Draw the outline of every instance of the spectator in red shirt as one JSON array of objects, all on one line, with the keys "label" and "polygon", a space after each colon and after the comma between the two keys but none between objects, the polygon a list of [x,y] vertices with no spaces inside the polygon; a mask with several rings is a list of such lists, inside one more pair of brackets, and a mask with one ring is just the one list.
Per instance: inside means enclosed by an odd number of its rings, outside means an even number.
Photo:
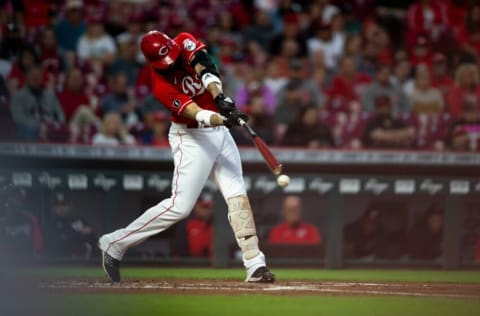
[{"label": "spectator in red shirt", "polygon": [[176,236],[174,243],[174,254],[180,256],[203,257],[209,257],[212,255],[213,247],[213,224],[214,206],[213,195],[210,193],[205,191],[200,196],[195,205],[191,215],[185,220],[178,224],[175,234]]},{"label": "spectator in red shirt", "polygon": [[441,1],[425,0],[419,0],[410,6],[407,13],[408,27],[409,34],[407,39],[411,44],[416,34],[423,33],[431,34],[434,41],[436,41],[448,29],[449,22],[445,7]]},{"label": "spectator in red shirt", "polygon": [[463,105],[466,102],[480,103],[480,78],[477,66],[474,64],[466,63],[459,66],[455,74],[455,85],[450,91],[447,96],[447,104],[449,111],[452,115],[457,116],[461,113]]},{"label": "spectator in red shirt", "polygon": [[58,94],[58,99],[66,117],[67,122],[69,122],[70,134],[70,142],[75,143],[81,140],[82,134],[84,139],[83,142],[88,142],[94,131],[100,128],[101,124],[101,120],[97,116],[94,110],[91,106],[91,100],[84,91],[84,81],[81,71],[77,68],[72,68],[66,75],[66,83],[62,92]]},{"label": "spectator in red shirt", "polygon": [[[371,82],[371,78],[368,75],[358,72],[355,66],[354,60],[350,57],[346,56],[340,62],[340,73],[332,79],[332,87],[329,93],[331,97],[330,100],[331,105],[326,105],[330,108],[335,108],[338,110],[345,110],[349,101],[356,100],[360,100],[361,93],[367,85]],[[334,105],[341,102],[341,106]]]},{"label": "spectator in red shirt", "polygon": [[302,216],[303,206],[300,197],[291,195],[285,197],[282,208],[283,222],[273,228],[269,235],[268,239],[271,244],[296,245],[320,245],[322,241],[321,233],[317,227],[311,224],[305,223],[302,220]]},{"label": "spectator in red shirt", "polygon": [[480,58],[480,4],[473,4],[473,6],[467,14],[465,20],[465,22],[458,26],[455,32],[458,45],[464,52],[476,59]]},{"label": "spectator in red shirt", "polygon": [[18,57],[18,61],[13,65],[7,79],[7,85],[11,94],[20,89],[25,85],[26,77],[26,72],[31,68],[38,64],[38,57],[34,49],[29,47],[24,47],[19,53]]},{"label": "spectator in red shirt", "polygon": [[411,51],[410,56],[410,61],[413,66],[416,66],[420,64],[426,64],[430,67],[432,63],[432,54],[430,45],[431,45],[429,37],[425,34],[418,34],[415,39],[414,45]]},{"label": "spectator in red shirt", "polygon": [[480,151],[480,108],[479,103],[467,102],[462,106],[462,111],[457,121],[453,123],[448,134],[448,144],[450,145],[450,149],[456,151]]}]

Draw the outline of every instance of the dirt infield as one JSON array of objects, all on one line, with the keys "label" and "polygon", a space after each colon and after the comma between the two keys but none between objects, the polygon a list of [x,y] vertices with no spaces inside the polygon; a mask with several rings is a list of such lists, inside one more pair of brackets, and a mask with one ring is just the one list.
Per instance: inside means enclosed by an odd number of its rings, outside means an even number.
[{"label": "dirt infield", "polygon": [[271,284],[251,284],[235,280],[187,280],[173,279],[171,280],[127,280],[120,283],[112,283],[101,280],[78,280],[44,281],[40,284],[40,288],[56,291],[66,292],[95,293],[99,292],[106,293],[127,293],[131,294],[144,292],[164,294],[207,294],[216,295],[263,294],[286,295],[337,295],[394,296],[429,297],[480,299],[480,284],[438,283],[376,283],[354,282],[316,282],[308,281],[304,282],[282,281]]}]

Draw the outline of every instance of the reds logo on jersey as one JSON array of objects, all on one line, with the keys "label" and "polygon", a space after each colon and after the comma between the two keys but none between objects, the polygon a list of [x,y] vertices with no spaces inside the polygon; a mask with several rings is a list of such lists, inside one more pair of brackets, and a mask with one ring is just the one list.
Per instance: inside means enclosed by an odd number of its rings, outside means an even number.
[{"label": "reds logo on jersey", "polygon": [[206,91],[203,85],[199,80],[195,79],[191,76],[185,76],[182,80],[181,84],[183,93],[191,97],[202,94]]}]

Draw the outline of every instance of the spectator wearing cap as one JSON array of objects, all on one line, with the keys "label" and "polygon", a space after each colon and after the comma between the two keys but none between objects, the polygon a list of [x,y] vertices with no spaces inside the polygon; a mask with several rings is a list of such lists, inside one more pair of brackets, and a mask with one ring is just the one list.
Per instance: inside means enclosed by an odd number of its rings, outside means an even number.
[{"label": "spectator wearing cap", "polygon": [[392,107],[390,98],[387,96],[378,96],[375,101],[375,111],[373,116],[366,124],[363,137],[363,145],[367,148],[411,148],[414,139],[415,133],[413,128],[409,126],[403,121],[392,116]]},{"label": "spectator wearing cap", "polygon": [[334,147],[334,140],[331,131],[327,125],[320,121],[319,109],[314,106],[304,106],[298,114],[294,121],[288,125],[286,131],[281,140],[280,144],[284,146],[299,147],[305,147],[313,149],[318,148],[330,148]]},{"label": "spectator wearing cap", "polygon": [[63,19],[60,19],[58,23],[54,27],[57,40],[60,47],[64,52],[75,52],[77,48],[77,44],[80,37],[86,32],[87,26],[84,20],[83,11],[83,5],[84,5],[82,0],[67,0],[64,7],[65,14]]},{"label": "spectator wearing cap", "polygon": [[152,112],[146,115],[145,120],[145,125],[147,128],[140,136],[142,144],[147,145],[158,147],[169,147],[168,134],[169,124],[168,117],[166,113],[161,111],[155,111],[157,112]]},{"label": "spectator wearing cap", "polygon": [[104,96],[101,100],[100,104],[102,113],[116,112],[120,114],[125,125],[129,128],[138,123],[140,119],[140,112],[137,108],[137,104],[132,91],[131,90],[128,85],[128,78],[126,74],[120,72],[111,77],[110,82],[110,93]]},{"label": "spectator wearing cap", "polygon": [[272,228],[268,237],[268,242],[273,245],[320,245],[322,242],[322,236],[320,230],[316,226],[306,222],[303,218],[303,203],[299,196],[289,195],[284,198],[282,205],[282,222]]},{"label": "spectator wearing cap", "polygon": [[416,36],[415,40],[414,45],[410,53],[410,63],[414,66],[416,66],[423,63],[428,65],[430,67],[432,63],[431,41],[427,34],[420,33]]},{"label": "spectator wearing cap", "polygon": [[311,27],[311,32],[314,35],[307,40],[308,53],[311,57],[316,51],[321,50],[323,51],[325,58],[325,64],[328,69],[332,70],[336,67],[343,52],[344,46],[344,38],[340,36],[334,36],[332,31],[331,24],[325,22],[320,19],[316,19],[318,20],[313,21]]},{"label": "spectator wearing cap", "polygon": [[457,116],[462,112],[463,105],[467,102],[480,103],[480,75],[476,64],[470,63],[465,63],[458,66],[455,75],[455,84],[448,94],[447,99],[448,110],[452,115]]},{"label": "spectator wearing cap", "polygon": [[69,199],[64,193],[55,193],[51,205],[51,211],[44,226],[45,236],[45,254],[57,258],[61,257],[68,258],[76,257],[79,258],[90,258],[92,252],[96,243],[96,237],[92,228],[84,219],[77,217],[72,214],[73,203]]},{"label": "spectator wearing cap", "polygon": [[453,88],[454,82],[452,76],[450,75],[445,55],[441,53],[435,53],[432,60],[431,78],[432,86],[440,90],[445,101],[448,94],[449,90]]},{"label": "spectator wearing cap", "polygon": [[400,86],[393,83],[391,79],[391,73],[390,66],[385,64],[378,64],[374,81],[365,88],[362,94],[362,101],[363,109],[368,112],[374,112],[375,108],[375,100],[380,96],[388,96],[392,102],[392,109],[393,113],[401,113],[408,112],[410,107],[409,106],[407,98]]},{"label": "spectator wearing cap", "polygon": [[175,233],[174,247],[174,255],[179,256],[202,257],[211,257],[213,250],[213,228],[214,204],[213,195],[208,192],[203,192],[199,197],[189,217],[177,225]]},{"label": "spectator wearing cap", "polygon": [[93,145],[112,146],[133,145],[136,143],[134,138],[128,131],[124,125],[119,114],[115,112],[110,112],[105,115],[103,119],[102,128],[93,136],[92,143]]},{"label": "spectator wearing cap", "polygon": [[411,107],[411,111],[418,114],[425,114],[429,115],[434,114],[441,114],[444,110],[445,106],[443,97],[439,89],[432,87],[430,76],[430,72],[426,64],[419,64],[416,68],[414,81],[411,88],[407,88],[409,100]]},{"label": "spectator wearing cap", "polygon": [[451,150],[458,151],[480,151],[480,108],[479,103],[475,103],[468,100],[462,107],[462,110],[457,121],[453,123],[448,134],[447,142]]},{"label": "spectator wearing cap", "polygon": [[277,137],[281,138],[286,129],[288,124],[292,123],[297,116],[303,106],[306,105],[302,97],[302,91],[301,86],[299,81],[293,80],[286,85],[284,93],[284,97],[279,99],[279,103],[276,108],[274,114],[274,120],[277,124]]},{"label": "spectator wearing cap", "polygon": [[98,63],[103,66],[111,63],[115,56],[117,50],[114,39],[110,35],[105,32],[103,24],[103,18],[100,14],[96,14],[89,17],[89,23],[86,32],[79,38],[76,51],[80,61],[89,63],[96,66]]},{"label": "spectator wearing cap", "polygon": [[274,56],[278,56],[283,50],[289,49],[288,46],[295,46],[295,55],[291,57],[303,57],[307,56],[307,48],[306,39],[304,35],[302,34],[299,23],[299,15],[295,13],[286,13],[283,18],[283,31],[274,36],[270,42],[269,53]]},{"label": "spectator wearing cap", "polygon": [[254,14],[254,19],[253,24],[245,27],[242,31],[242,39],[245,44],[251,41],[258,43],[266,52],[269,48],[269,46],[272,35],[274,29],[268,12],[261,9],[257,9]]},{"label": "spectator wearing cap", "polygon": [[26,140],[38,140],[40,136],[40,132],[47,128],[48,125],[53,123],[62,125],[65,121],[65,117],[61,107],[55,95],[42,87],[42,71],[39,67],[35,66],[27,70],[26,79],[26,84],[24,88],[13,94],[10,107],[11,114],[14,121],[17,126],[21,139]]},{"label": "spectator wearing cap", "polygon": [[135,38],[132,37],[127,41],[122,42],[119,46],[119,52],[118,56],[112,63],[108,68],[108,73],[110,76],[119,73],[125,73],[128,78],[128,82],[129,86],[134,86],[136,82],[141,66],[137,60],[137,53],[138,49],[137,42]]}]

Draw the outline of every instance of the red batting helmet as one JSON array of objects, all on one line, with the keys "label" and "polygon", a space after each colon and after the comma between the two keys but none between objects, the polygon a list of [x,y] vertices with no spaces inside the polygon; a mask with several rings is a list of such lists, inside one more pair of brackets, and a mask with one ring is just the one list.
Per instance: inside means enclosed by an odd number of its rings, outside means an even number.
[{"label": "red batting helmet", "polygon": [[178,57],[180,53],[180,47],[169,37],[165,34],[159,31],[150,31],[142,37],[141,44],[141,50],[143,54],[152,67],[160,69],[165,69],[172,65]]}]

